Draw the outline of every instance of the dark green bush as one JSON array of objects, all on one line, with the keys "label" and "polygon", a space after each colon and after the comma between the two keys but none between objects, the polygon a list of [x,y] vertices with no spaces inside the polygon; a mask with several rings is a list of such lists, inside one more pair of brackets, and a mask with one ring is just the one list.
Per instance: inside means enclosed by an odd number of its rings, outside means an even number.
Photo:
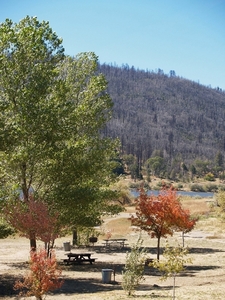
[{"label": "dark green bush", "polygon": [[4,222],[6,221],[0,220],[0,239],[8,237],[10,235],[14,234],[15,231],[14,231],[12,227],[11,227],[6,223]]},{"label": "dark green bush", "polygon": [[129,184],[129,188],[134,189],[138,189],[142,187],[145,189],[151,189],[151,188],[148,182],[144,181],[139,182],[141,181],[137,182],[133,182]]},{"label": "dark green bush", "polygon": [[175,186],[176,190],[177,188],[178,190],[183,188],[183,184],[179,183]]}]

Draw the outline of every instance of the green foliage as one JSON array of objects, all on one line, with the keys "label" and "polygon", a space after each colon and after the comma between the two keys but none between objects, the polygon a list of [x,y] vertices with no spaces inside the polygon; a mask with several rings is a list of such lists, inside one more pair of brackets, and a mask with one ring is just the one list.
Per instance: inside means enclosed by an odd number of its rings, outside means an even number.
[{"label": "green foliage", "polygon": [[129,168],[131,176],[132,179],[136,179],[139,178],[139,168],[138,164],[133,164],[129,166]]},{"label": "green foliage", "polygon": [[188,171],[188,170],[187,166],[182,162],[181,167],[185,173],[186,172]]},{"label": "green foliage", "polygon": [[125,173],[123,162],[123,160],[119,157],[118,153],[115,158],[112,159],[116,162],[116,165],[114,169],[113,168],[113,172],[118,176],[126,174]]},{"label": "green foliage", "polygon": [[197,171],[194,165],[191,165],[190,169],[191,171],[192,176],[196,175]]},{"label": "green foliage", "polygon": [[214,192],[218,191],[218,187],[219,189],[218,185],[214,184],[207,184],[205,187],[205,191],[208,192]]},{"label": "green foliage", "polygon": [[131,247],[131,253],[127,252],[126,259],[125,267],[124,269],[122,281],[122,288],[129,294],[127,295],[132,295],[141,282],[144,278],[143,276],[144,268],[146,257],[146,251],[142,246],[143,241],[139,238],[136,244]]},{"label": "green foliage", "polygon": [[[123,206],[126,204],[130,204],[132,201],[132,195],[130,189],[130,188],[123,180],[119,180],[115,183],[112,183],[114,184],[110,187],[116,192],[115,199],[115,200]],[[121,209],[124,209],[124,207],[121,207]]]},{"label": "green foliage", "polygon": [[183,184],[182,183],[178,183],[176,187],[174,187],[178,189],[178,190],[183,188]]},{"label": "green foliage", "polygon": [[[50,174],[50,181],[45,183],[52,186],[52,202],[56,197],[60,209],[64,209],[64,222],[75,224],[82,226],[96,226],[100,221],[102,212],[116,209],[115,205],[111,205],[110,201],[114,199],[115,193],[108,189],[109,184],[114,181],[116,177],[113,171],[116,167],[118,163],[112,158],[115,158],[115,151],[118,147],[118,142],[107,138],[102,138],[99,132],[110,118],[112,105],[111,100],[106,92],[107,84],[105,79],[101,74],[97,74],[97,56],[93,53],[85,53],[77,55],[74,59],[67,57],[60,67],[60,78],[65,78],[64,83],[67,91],[66,98],[60,99],[60,120],[64,120],[60,130],[62,135],[59,145],[60,146],[54,154],[55,158],[53,163],[48,170]],[[51,184],[56,181],[57,185]]]},{"label": "green foliage", "polygon": [[108,186],[117,178],[113,172],[117,167],[118,163],[115,159],[115,150],[119,148],[119,141],[108,138],[103,138],[101,133],[112,114],[112,101],[107,92],[107,82],[104,76],[97,72],[98,62],[97,56],[92,52],[79,54],[73,58],[64,56],[62,42],[52,30],[47,21],[39,22],[37,18],[27,17],[17,24],[7,20],[0,25],[0,165],[2,193],[1,199],[17,198],[19,193],[28,202],[31,188],[35,191],[34,196],[42,199],[48,203],[52,210],[59,212],[59,220],[68,227],[76,225],[85,226],[94,226],[99,223],[103,212],[118,211],[118,207],[112,201],[116,194]]},{"label": "green foliage", "polygon": [[142,179],[142,173],[141,175],[140,165],[138,161],[137,157],[134,156],[130,154],[128,155],[123,155],[123,160],[126,165],[128,173],[129,172],[130,172],[131,178],[136,180],[137,179]]},{"label": "green foliage", "polygon": [[80,227],[78,228],[77,229],[77,240],[76,242],[78,246],[88,246],[90,244],[89,239],[91,237],[98,237],[101,233],[101,232],[96,230],[95,228],[91,227]]},{"label": "green foliage", "polygon": [[161,172],[165,169],[165,163],[163,158],[159,156],[155,156],[150,158],[146,161],[146,167],[150,169],[153,175],[158,176],[159,176]]},{"label": "green foliage", "polygon": [[150,186],[148,182],[144,181],[140,181],[138,182],[133,182],[129,183],[129,188],[134,189],[138,189],[143,188],[147,190],[151,189],[150,188]]},{"label": "green foliage", "polygon": [[210,172],[208,172],[204,177],[205,180],[210,181],[215,181],[215,177],[214,174],[213,174]]},{"label": "green foliage", "polygon": [[224,172],[219,174],[219,179],[221,180],[225,180],[225,173]]},{"label": "green foliage", "polygon": [[162,157],[163,159],[163,151],[161,150],[154,150],[152,153],[151,157]]},{"label": "green foliage", "polygon": [[216,154],[215,159],[215,163],[217,167],[221,167],[222,169],[223,165],[223,161],[224,161],[222,153],[220,151]]},{"label": "green foliage", "polygon": [[175,279],[178,274],[183,271],[185,267],[184,267],[186,263],[190,263],[193,261],[189,258],[187,258],[188,252],[188,248],[184,248],[180,246],[174,247],[170,247],[168,243],[167,241],[163,255],[164,259],[159,261],[160,260],[155,260],[150,264],[153,266],[163,273],[162,274],[161,280],[165,280],[169,277],[173,277],[174,280],[173,285],[173,299],[175,299]]},{"label": "green foliage", "polygon": [[221,191],[225,191],[225,185],[223,184],[219,184],[218,187],[217,191],[220,190]]},{"label": "green foliage", "polygon": [[123,159],[125,163],[128,167],[133,164],[136,163],[136,157],[131,154],[127,155],[123,155]]},{"label": "green foliage", "polygon": [[206,191],[204,187],[205,186],[203,186],[199,184],[191,184],[190,186],[190,190],[196,192],[205,192]]},{"label": "green foliage", "polygon": [[51,95],[57,87],[56,79],[58,75],[56,66],[64,57],[61,41],[52,30],[49,26],[48,22],[39,22],[37,18],[27,17],[16,24],[8,19],[0,25],[0,84],[1,88],[0,95],[0,159],[1,183],[4,188],[5,195],[13,194],[16,188],[23,192],[24,198],[28,199],[28,192],[32,184],[39,186],[45,176],[44,171],[49,163],[50,154],[52,157],[53,124],[56,124],[55,119],[55,111],[51,100]]},{"label": "green foliage", "polygon": [[188,248],[184,248],[180,246],[174,247],[170,247],[168,243],[169,242],[166,242],[165,249],[163,253],[163,259],[159,261],[160,260],[154,260],[152,264],[153,266],[157,268],[162,272],[163,272],[162,276],[162,280],[166,280],[168,277],[175,276],[184,270],[184,264],[189,262],[190,264],[191,260],[192,259],[186,257],[188,253]]},{"label": "green foliage", "polygon": [[209,161],[205,161],[197,159],[198,160],[195,160],[194,164],[196,167],[197,174],[200,176],[204,176],[209,170]]},{"label": "green foliage", "polygon": [[15,230],[14,232],[13,228],[8,225],[4,220],[4,219],[1,218],[0,221],[0,239],[2,239],[8,237],[10,235],[14,234]]},{"label": "green foliage", "polygon": [[129,188],[133,189],[137,189],[140,188],[140,183],[138,182],[130,182],[129,184]]},{"label": "green foliage", "polygon": [[177,176],[176,172],[173,168],[169,175],[169,178],[173,180],[176,180],[176,176]]}]

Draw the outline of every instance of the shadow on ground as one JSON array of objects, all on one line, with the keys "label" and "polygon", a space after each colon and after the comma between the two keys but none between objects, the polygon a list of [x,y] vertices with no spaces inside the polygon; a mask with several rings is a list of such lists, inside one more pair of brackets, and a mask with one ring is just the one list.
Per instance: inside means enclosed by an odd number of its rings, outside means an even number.
[{"label": "shadow on ground", "polygon": [[188,248],[189,252],[189,253],[194,254],[210,254],[220,252],[225,252],[224,250],[217,249],[213,248],[198,248],[194,247],[196,248]]},{"label": "shadow on ground", "polygon": [[[121,285],[117,283],[117,276],[122,274],[124,268],[124,264],[116,264],[98,261],[92,264],[66,265],[61,262],[60,265],[62,269],[67,271],[68,276],[64,278],[64,283],[61,289],[55,291],[53,294],[67,294],[90,293],[103,292],[122,289]],[[0,274],[0,297],[18,295],[18,291],[14,291],[13,286],[16,280],[21,278],[18,276],[14,276],[6,274]],[[218,266],[206,265],[204,266],[192,265],[187,267],[183,273],[179,276],[196,276],[194,274],[202,271],[211,270],[219,268]],[[189,253],[199,253],[204,254],[218,252],[225,252],[218,249],[208,248],[191,248]],[[111,283],[102,283],[102,269],[111,269],[113,270]],[[153,276],[157,277],[162,275],[160,272],[152,267],[145,266],[144,276]],[[167,287],[151,286],[142,284],[140,288],[142,291],[151,289],[153,291],[164,289],[171,289],[171,287]],[[6,263],[15,269],[21,270],[29,267],[27,262],[19,263]],[[112,257],[114,253],[123,253],[131,249],[111,249],[107,251]],[[156,248],[147,248],[148,253],[151,255],[156,253]],[[87,278],[79,278],[79,272],[85,272],[88,274]],[[93,249],[99,253],[106,251],[106,250],[101,247]],[[77,278],[70,278],[70,273],[77,271]],[[93,274],[93,278],[91,273],[97,273],[99,275]],[[157,297],[156,294],[153,298]]]},{"label": "shadow on ground", "polygon": [[121,290],[122,288],[117,282],[103,283],[102,283],[101,279],[95,278],[90,278],[86,279],[82,278],[78,278],[74,279],[70,278],[66,278],[63,285],[60,289],[55,291],[54,294],[63,294],[84,293],[93,293],[110,291],[115,290]]},{"label": "shadow on ground", "polygon": [[[190,265],[192,266],[187,266],[184,270],[184,271],[179,274],[179,276],[186,277],[194,277],[196,273],[198,273],[202,271],[213,270],[219,269],[221,267],[209,265],[208,266],[204,266]],[[144,275],[152,276],[156,276],[157,277],[162,275],[162,272],[161,272],[156,269],[152,267],[145,267],[145,270]]]},{"label": "shadow on ground", "polygon": [[2,275],[1,273],[0,278],[0,297],[5,296],[10,296],[18,294],[13,288],[13,286],[17,278],[14,276],[4,274]]},{"label": "shadow on ground", "polygon": [[[68,271],[68,272],[72,271],[71,272],[77,271],[75,272],[99,273],[99,277],[101,277],[102,271],[104,269],[112,269],[114,274],[115,271],[115,276],[118,274],[121,274],[124,268],[124,264],[116,264],[104,262],[96,262],[92,264],[87,263],[81,264],[76,264],[66,265],[62,263],[61,265],[62,269]],[[113,278],[114,276],[114,275],[112,276]]]}]

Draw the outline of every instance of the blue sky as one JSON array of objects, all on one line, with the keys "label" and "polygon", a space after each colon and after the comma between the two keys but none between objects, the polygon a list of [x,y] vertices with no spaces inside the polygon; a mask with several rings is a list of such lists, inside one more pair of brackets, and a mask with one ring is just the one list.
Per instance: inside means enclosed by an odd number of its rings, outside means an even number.
[{"label": "blue sky", "polygon": [[57,35],[63,38],[63,43],[66,53],[73,56],[81,52],[93,51],[98,55],[100,63],[114,63],[118,65],[127,64],[136,68],[156,71],[159,67],[166,74],[175,69],[176,75],[195,81],[207,86],[225,88],[225,0],[0,0],[0,22],[4,22],[7,17],[16,23],[27,15],[36,16],[40,21],[47,20]]}]

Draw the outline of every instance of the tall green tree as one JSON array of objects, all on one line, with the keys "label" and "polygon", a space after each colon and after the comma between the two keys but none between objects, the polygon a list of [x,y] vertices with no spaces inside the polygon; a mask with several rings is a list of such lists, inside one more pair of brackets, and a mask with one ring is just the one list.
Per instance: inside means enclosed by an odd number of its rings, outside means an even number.
[{"label": "tall green tree", "polygon": [[146,165],[147,169],[151,170],[151,171],[154,176],[159,176],[161,172],[165,169],[165,163],[163,158],[159,156],[155,156],[150,158],[146,161]]},{"label": "tall green tree", "polygon": [[215,161],[216,167],[221,167],[222,169],[223,165],[223,156],[221,152],[220,151],[218,152],[217,153],[215,157]]},{"label": "tall green tree", "polygon": [[51,29],[47,21],[40,23],[36,18],[27,17],[17,24],[12,23],[12,21],[7,19],[0,27],[0,117],[1,121],[0,132],[1,168],[2,179],[9,184],[8,187],[15,189],[15,184],[19,185],[23,193],[24,199],[28,201],[28,193],[32,182],[39,172],[41,157],[49,156],[50,147],[47,145],[51,139],[51,134],[50,130],[52,118],[50,96],[56,84],[56,66],[59,61],[63,59],[63,49],[61,41]]},{"label": "tall green tree", "polygon": [[216,154],[215,159],[215,166],[214,168],[215,172],[217,175],[218,176],[222,173],[224,173],[224,161],[222,153],[220,151]]},{"label": "tall green tree", "polygon": [[127,167],[127,171],[130,172],[131,178],[135,180],[139,178],[142,178],[142,175],[140,171],[140,166],[137,157],[131,154],[127,154],[129,155],[123,155],[123,159]]},{"label": "tall green tree", "polygon": [[45,178],[47,187],[52,182],[57,182],[57,185],[51,185],[51,196],[53,201],[56,197],[59,208],[64,210],[63,221],[73,225],[93,226],[100,222],[102,211],[106,212],[115,208],[109,201],[114,195],[107,187],[115,178],[113,171],[117,163],[113,158],[117,155],[115,151],[118,147],[118,142],[101,136],[101,130],[107,121],[111,118],[112,108],[112,100],[106,92],[107,83],[103,75],[97,73],[97,56],[93,53],[82,53],[73,58],[67,57],[60,66],[60,77],[63,81],[66,94],[58,100],[59,109],[58,111],[60,122],[62,136],[57,144],[57,150],[55,153],[54,162],[49,166],[48,171],[51,175]]},{"label": "tall green tree", "polygon": [[[43,174],[42,170],[46,165],[52,151],[50,148],[51,138],[52,122],[55,118],[52,112],[52,106],[51,95],[57,84],[57,71],[56,66],[64,58],[62,42],[52,30],[47,21],[39,22],[36,18],[26,17],[16,25],[8,19],[0,25],[0,124],[0,159],[1,183],[6,197],[10,197],[13,192],[20,191],[23,196],[24,201],[29,201],[29,193],[31,185],[40,186],[43,179]],[[36,247],[35,237],[30,236],[31,247]]]},{"label": "tall green tree", "polygon": [[197,171],[194,165],[191,165],[190,169],[191,171],[191,178],[193,179],[197,172]]},{"label": "tall green tree", "polygon": [[209,167],[209,161],[205,161],[197,159],[194,162],[194,164],[196,168],[197,174],[200,176],[204,176],[208,171],[209,173],[210,168]]},{"label": "tall green tree", "polygon": [[[29,193],[33,193],[48,203],[51,208],[60,212],[60,220],[70,226],[74,224],[91,225],[98,223],[103,212],[114,208],[110,201],[112,192],[108,188],[109,183],[114,179],[112,171],[115,166],[115,162],[112,158],[119,143],[101,137],[101,130],[110,118],[112,109],[112,102],[106,91],[107,83],[103,75],[97,73],[97,56],[93,53],[82,53],[73,58],[64,56],[62,42],[52,30],[47,21],[39,22],[37,18],[27,17],[16,24],[9,19],[0,25],[0,148],[1,196],[6,200],[20,196],[24,201],[29,201]],[[36,247],[35,236],[30,236],[31,247]]]}]

